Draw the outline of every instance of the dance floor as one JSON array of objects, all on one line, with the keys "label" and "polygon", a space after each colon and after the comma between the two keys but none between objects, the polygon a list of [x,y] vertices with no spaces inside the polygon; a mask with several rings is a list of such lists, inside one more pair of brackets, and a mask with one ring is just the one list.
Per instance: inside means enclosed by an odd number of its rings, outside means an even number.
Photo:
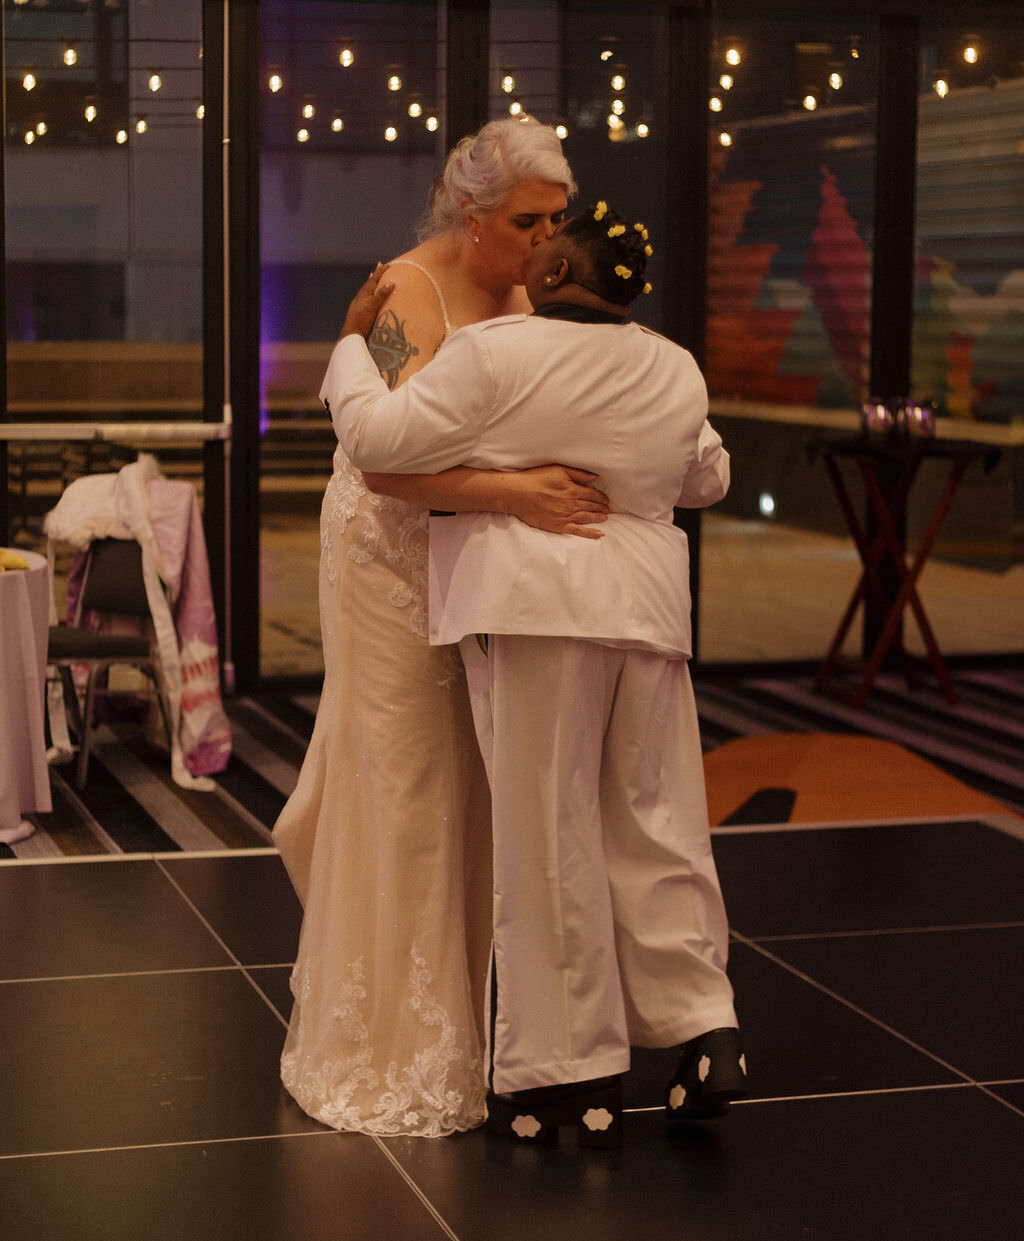
[{"label": "dance floor", "polygon": [[6,1241],[418,1241],[512,1241],[584,1236],[589,1241],[795,1241],[802,1237],[834,1241],[1009,1241],[1024,1219],[1024,1025],[1020,981],[1024,947],[1024,835],[1007,816],[944,821],[719,828],[714,843],[734,933],[730,964],[744,1030],[753,1094],[721,1120],[668,1130],[659,1103],[672,1056],[637,1052],[628,1090],[627,1143],[620,1152],[578,1151],[567,1132],[558,1148],[525,1149],[478,1132],[437,1141],[332,1134],[305,1116],[279,1086],[277,1067],[289,1006],[288,980],[300,914],[278,856],[270,849],[9,859],[0,864],[0,1236]]}]

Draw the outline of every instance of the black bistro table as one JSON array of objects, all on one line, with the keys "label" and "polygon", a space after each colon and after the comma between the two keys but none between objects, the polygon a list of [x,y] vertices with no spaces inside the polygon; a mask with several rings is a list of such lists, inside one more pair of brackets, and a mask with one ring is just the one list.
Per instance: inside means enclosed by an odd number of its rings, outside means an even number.
[{"label": "black bistro table", "polygon": [[[840,667],[842,646],[861,604],[865,612],[865,664],[851,701],[861,708],[887,658],[899,659],[909,678],[914,662],[902,647],[902,617],[909,606],[916,620],[931,666],[947,701],[955,705],[958,697],[917,590],[917,584],[965,472],[974,462],[981,461],[987,475],[997,464],[1001,450],[988,445],[966,440],[925,437],[881,437],[864,435],[816,438],[807,448],[810,461],[821,458],[834,489],[842,514],[861,559],[862,573],[815,680],[818,692],[827,690]],[[948,466],[945,484],[930,515],[924,535],[912,558],[907,554],[906,517],[912,485],[925,460],[939,460]],[[866,520],[862,525],[839,466],[842,459],[854,461],[863,484]]]}]

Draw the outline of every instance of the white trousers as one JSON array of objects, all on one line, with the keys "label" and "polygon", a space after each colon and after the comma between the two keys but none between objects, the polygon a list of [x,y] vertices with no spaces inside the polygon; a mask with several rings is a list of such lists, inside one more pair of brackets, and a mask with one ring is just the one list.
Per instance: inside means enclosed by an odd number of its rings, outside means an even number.
[{"label": "white trousers", "polygon": [[568,638],[492,634],[485,653],[475,637],[462,642],[474,719],[492,790],[494,841],[494,950],[489,1026],[493,1090],[504,1092],[619,1073],[629,1068],[629,1046],[669,1047],[719,1027],[737,1025],[726,967],[729,928],[711,850],[696,709],[686,661]]}]

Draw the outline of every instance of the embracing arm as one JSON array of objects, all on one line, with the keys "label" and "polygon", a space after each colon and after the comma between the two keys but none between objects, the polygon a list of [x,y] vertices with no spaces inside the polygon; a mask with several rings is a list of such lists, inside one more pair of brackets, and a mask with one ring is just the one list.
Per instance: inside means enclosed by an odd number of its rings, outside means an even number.
[{"label": "embracing arm", "polygon": [[[588,527],[606,520],[608,497],[591,485],[595,476],[587,471],[551,464],[518,471],[483,470],[456,464],[431,473],[389,473],[364,470],[364,480],[371,491],[392,496],[418,506],[456,512],[479,511],[509,513],[528,524],[547,531],[599,539],[601,532]],[[424,366],[437,349],[430,341],[418,339],[410,325],[422,323],[434,304],[420,305],[410,299],[416,290],[401,290],[389,301],[395,286],[380,263],[350,305],[341,336],[364,336],[369,354],[390,389],[402,384]],[[341,407],[344,376],[336,373],[332,384],[333,357],[321,394],[347,450],[335,411]],[[382,395],[382,386],[366,375],[361,354],[356,356],[364,398]],[[463,392],[466,384],[457,380],[452,390]],[[367,443],[365,451],[374,452],[374,444]]]},{"label": "embracing arm", "polygon": [[527,524],[554,533],[568,533],[590,538],[602,538],[601,532],[587,527],[605,521],[608,507],[607,496],[592,485],[595,476],[590,472],[559,465],[544,465],[518,471],[483,470],[464,466],[457,466],[436,474],[386,474],[364,473],[364,480],[371,491],[391,496],[422,507],[455,512],[479,511],[512,514]]}]

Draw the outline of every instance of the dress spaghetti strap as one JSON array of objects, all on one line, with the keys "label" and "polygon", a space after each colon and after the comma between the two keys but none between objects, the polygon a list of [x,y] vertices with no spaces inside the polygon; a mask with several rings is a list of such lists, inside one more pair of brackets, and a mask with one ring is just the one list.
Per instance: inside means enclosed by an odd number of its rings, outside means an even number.
[{"label": "dress spaghetti strap", "polygon": [[391,260],[390,266],[402,264],[412,266],[425,275],[431,284],[438,298],[442,312],[444,327],[444,339],[448,338],[454,330],[449,318],[446,304],[440,288],[436,280],[430,272],[420,264],[412,260],[406,259]]}]

